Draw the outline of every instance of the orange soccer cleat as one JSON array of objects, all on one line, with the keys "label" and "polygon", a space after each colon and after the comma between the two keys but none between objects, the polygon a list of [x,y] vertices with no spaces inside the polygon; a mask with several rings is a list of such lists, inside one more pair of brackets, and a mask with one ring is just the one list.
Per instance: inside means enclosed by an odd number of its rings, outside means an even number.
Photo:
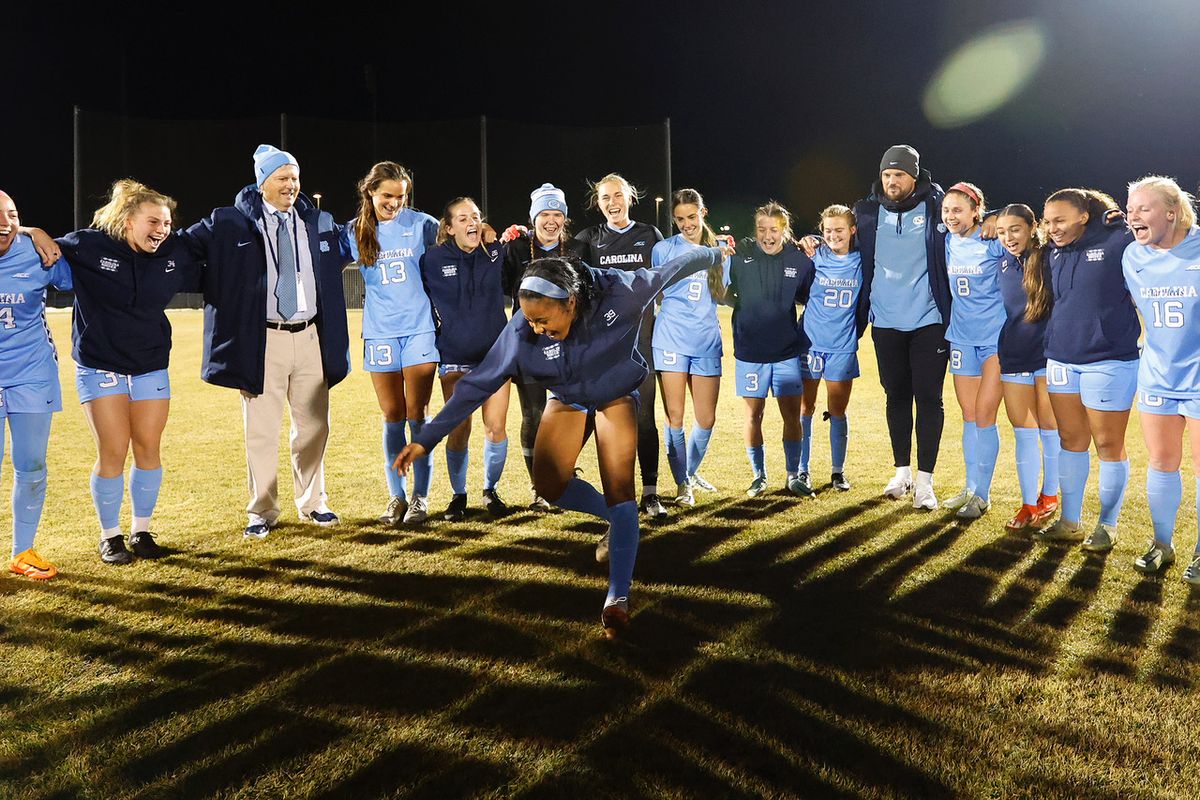
[{"label": "orange soccer cleat", "polygon": [[1043,494],[1039,496],[1037,507],[1039,513],[1035,525],[1040,526],[1054,518],[1058,512],[1059,506],[1058,495],[1045,495]]},{"label": "orange soccer cleat", "polygon": [[18,554],[11,559],[9,567],[10,572],[36,580],[46,580],[54,578],[57,574],[57,569],[53,564],[43,558],[34,550],[30,548]]},{"label": "orange soccer cleat", "polygon": [[1036,528],[1041,517],[1041,511],[1038,506],[1025,504],[1019,510],[1005,525],[1006,532],[1015,533],[1022,533],[1030,530]]}]

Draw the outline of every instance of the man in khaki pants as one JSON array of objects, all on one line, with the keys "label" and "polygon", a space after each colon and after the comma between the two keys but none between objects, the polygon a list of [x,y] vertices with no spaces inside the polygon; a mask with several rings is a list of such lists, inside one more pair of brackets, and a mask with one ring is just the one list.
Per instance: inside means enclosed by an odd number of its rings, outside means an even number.
[{"label": "man in khaki pants", "polygon": [[242,391],[250,499],[245,538],[262,540],[277,523],[280,512],[277,496],[278,433],[286,400],[291,412],[291,458],[296,506],[301,519],[323,526],[339,522],[325,501],[323,459],[329,433],[329,389],[349,373],[349,343],[341,276],[345,260],[339,250],[340,227],[300,193],[299,166],[292,154],[261,144],[254,155],[256,184],[244,187],[231,207],[218,208],[187,232],[209,261],[204,281],[205,307],[204,381]]}]

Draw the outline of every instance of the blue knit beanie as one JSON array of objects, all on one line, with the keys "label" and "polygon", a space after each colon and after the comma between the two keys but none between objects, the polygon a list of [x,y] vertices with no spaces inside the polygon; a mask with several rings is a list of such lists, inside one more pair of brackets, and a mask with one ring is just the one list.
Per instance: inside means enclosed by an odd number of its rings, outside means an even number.
[{"label": "blue knit beanie", "polygon": [[548,182],[531,192],[531,204],[529,214],[530,221],[534,221],[539,213],[549,210],[562,212],[565,217],[568,211],[564,192]]},{"label": "blue knit beanie", "polygon": [[289,153],[267,144],[260,144],[253,155],[256,183],[260,188],[267,178],[279,168],[286,165],[299,166],[298,161]]}]

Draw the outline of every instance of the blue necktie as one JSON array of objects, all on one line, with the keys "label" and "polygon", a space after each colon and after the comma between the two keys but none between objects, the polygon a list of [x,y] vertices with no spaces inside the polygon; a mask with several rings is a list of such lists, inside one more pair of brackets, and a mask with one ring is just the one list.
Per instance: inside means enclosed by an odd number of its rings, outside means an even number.
[{"label": "blue necktie", "polygon": [[278,257],[277,266],[277,280],[275,291],[279,315],[286,321],[297,313],[297,269],[295,247],[287,225],[288,215],[283,212],[273,212],[278,219],[277,240]]}]

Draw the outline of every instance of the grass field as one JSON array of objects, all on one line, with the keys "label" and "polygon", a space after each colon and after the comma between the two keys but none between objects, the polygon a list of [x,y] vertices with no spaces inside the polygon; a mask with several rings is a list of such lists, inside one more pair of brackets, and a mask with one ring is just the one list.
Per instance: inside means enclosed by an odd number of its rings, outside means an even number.
[{"label": "grass field", "polygon": [[[472,518],[396,532],[373,522],[385,505],[378,409],[367,377],[359,370],[333,392],[333,436],[326,464],[330,501],[344,523],[330,530],[295,523],[286,463],[281,463],[285,523],[263,542],[242,541],[246,488],[238,394],[199,382],[200,313],[174,312],[173,407],[164,442],[165,482],[155,524],[172,557],[116,569],[100,564],[87,479],[94,452],[69,374],[69,315],[51,315],[62,358],[66,410],[56,418],[51,444],[49,497],[38,546],[62,571],[53,583],[0,578],[0,798],[753,797],[1192,797],[1200,754],[1200,600],[1172,568],[1165,579],[1142,577],[1130,567],[1150,530],[1143,489],[1146,458],[1135,419],[1128,436],[1134,469],[1118,547],[1106,558],[1003,535],[1002,524],[1019,502],[1006,423],[992,514],[969,526],[877,497],[892,470],[869,336],[851,409],[850,491],[801,500],[779,491],[748,500],[740,405],[728,382],[704,474],[724,491],[644,532],[634,588],[634,630],[626,642],[604,642],[597,622],[606,579],[591,554],[601,525],[572,514],[542,517],[522,512],[495,524],[478,513],[481,436],[473,440]],[[947,421],[938,480],[942,496],[960,486],[959,419],[947,381]],[[527,500],[527,479],[515,445],[501,491],[511,502]],[[774,486],[783,482],[778,420],[768,408],[768,464]],[[1190,488],[1180,518],[1180,552],[1189,552],[1196,529]],[[827,427],[818,422],[813,464],[818,478],[828,474]],[[432,507],[441,510],[449,494],[439,452]],[[1094,469],[1084,523],[1096,521]],[[0,491],[7,499],[12,469],[5,465]],[[590,453],[581,466],[596,476]]]}]

